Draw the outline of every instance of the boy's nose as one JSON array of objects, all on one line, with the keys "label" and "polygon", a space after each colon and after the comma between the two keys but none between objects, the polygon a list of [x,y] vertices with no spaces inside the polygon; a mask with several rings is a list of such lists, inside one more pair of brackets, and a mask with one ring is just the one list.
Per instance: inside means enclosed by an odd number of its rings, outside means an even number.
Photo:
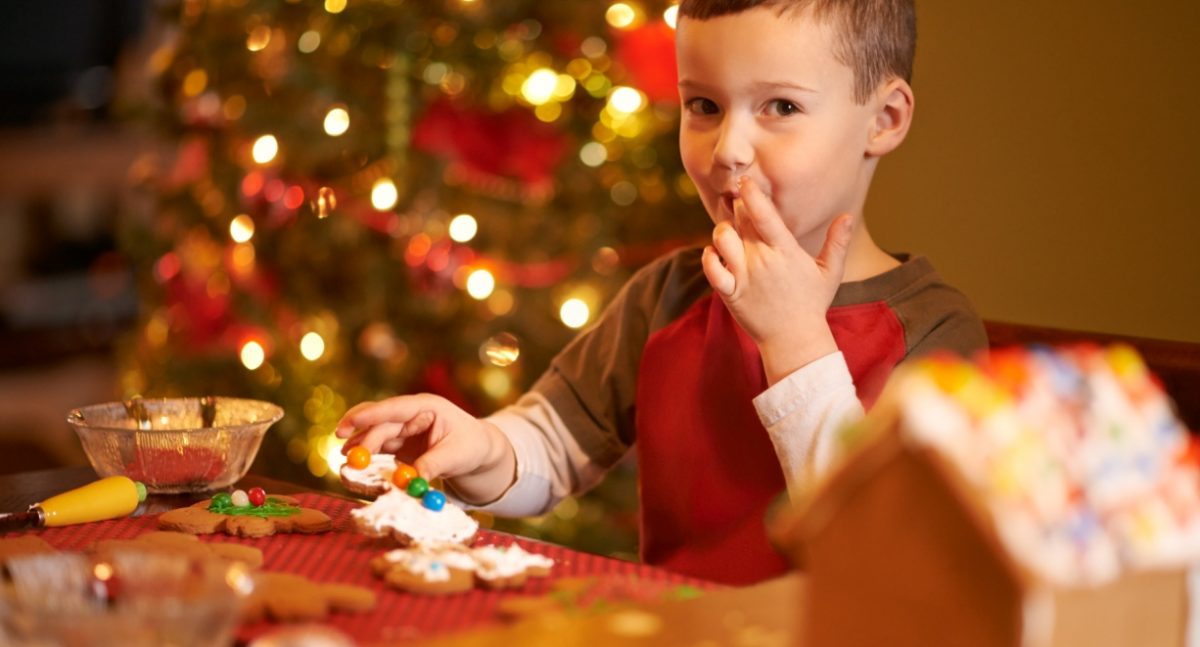
[{"label": "boy's nose", "polygon": [[754,151],[747,127],[732,116],[724,120],[718,133],[715,147],[713,152],[714,162],[717,166],[730,169],[735,171],[742,170],[749,166],[754,160]]}]

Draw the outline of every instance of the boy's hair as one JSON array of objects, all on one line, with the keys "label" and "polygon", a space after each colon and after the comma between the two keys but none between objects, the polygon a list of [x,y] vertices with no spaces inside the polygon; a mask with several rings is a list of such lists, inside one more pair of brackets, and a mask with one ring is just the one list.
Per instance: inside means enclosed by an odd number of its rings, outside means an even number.
[{"label": "boy's hair", "polygon": [[775,8],[779,15],[810,9],[817,20],[831,20],[838,33],[834,54],[837,59],[851,68],[855,78],[854,100],[860,104],[865,103],[879,84],[889,78],[899,78],[911,83],[916,41],[916,17],[914,0],[681,0],[679,15],[699,20],[739,13],[755,7]]}]

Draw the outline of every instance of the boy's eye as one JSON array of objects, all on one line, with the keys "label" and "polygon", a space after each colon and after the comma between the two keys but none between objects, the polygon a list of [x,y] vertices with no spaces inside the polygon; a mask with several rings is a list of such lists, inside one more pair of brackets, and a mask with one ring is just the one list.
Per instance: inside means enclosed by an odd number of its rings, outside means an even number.
[{"label": "boy's eye", "polygon": [[716,104],[711,100],[704,98],[695,98],[685,101],[685,109],[692,114],[701,115],[710,115],[715,114],[720,111]]},{"label": "boy's eye", "polygon": [[775,116],[788,116],[802,112],[799,106],[791,101],[783,99],[774,99],[769,102],[767,109],[768,113]]}]

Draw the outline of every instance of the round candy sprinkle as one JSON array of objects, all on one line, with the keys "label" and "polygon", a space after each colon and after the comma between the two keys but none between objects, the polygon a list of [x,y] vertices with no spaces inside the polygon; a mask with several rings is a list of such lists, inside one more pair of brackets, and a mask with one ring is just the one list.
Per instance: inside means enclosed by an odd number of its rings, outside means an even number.
[{"label": "round candy sprinkle", "polygon": [[210,507],[215,508],[228,507],[232,505],[231,495],[226,492],[219,492],[212,497]]},{"label": "round candy sprinkle", "polygon": [[371,463],[371,452],[366,447],[360,446],[355,446],[348,451],[347,456],[347,463],[351,468],[360,470],[365,468]]},{"label": "round candy sprinkle", "polygon": [[424,507],[432,511],[438,511],[442,510],[446,502],[446,497],[442,492],[435,490],[430,490],[425,493],[422,499],[422,503]]},{"label": "round candy sprinkle", "polygon": [[429,484],[425,479],[418,476],[411,479],[407,488],[407,492],[410,496],[417,497],[422,497],[429,489]]},{"label": "round candy sprinkle", "polygon": [[249,499],[247,493],[241,489],[237,489],[232,493],[231,498],[232,505],[236,507],[245,507],[249,505]]},{"label": "round candy sprinkle", "polygon": [[247,493],[250,504],[256,507],[262,506],[266,500],[266,494],[264,489],[260,487],[253,487]]},{"label": "round candy sprinkle", "polygon": [[393,475],[392,480],[394,485],[401,489],[407,489],[411,480],[418,476],[418,472],[413,466],[403,463],[397,463],[396,469]]}]

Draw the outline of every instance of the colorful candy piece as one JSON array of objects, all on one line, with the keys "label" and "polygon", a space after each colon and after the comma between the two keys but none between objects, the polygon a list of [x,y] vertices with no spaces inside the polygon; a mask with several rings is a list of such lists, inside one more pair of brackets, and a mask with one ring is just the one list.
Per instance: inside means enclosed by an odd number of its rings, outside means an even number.
[{"label": "colorful candy piece", "polygon": [[429,483],[423,478],[418,476],[411,479],[406,490],[409,495],[415,497],[423,497],[425,493],[429,491]]},{"label": "colorful candy piece", "polygon": [[233,506],[238,507],[245,507],[250,505],[249,497],[246,492],[240,489],[236,489],[231,495],[231,501]]},{"label": "colorful candy piece", "polygon": [[426,492],[422,498],[422,503],[424,507],[435,512],[440,511],[444,508],[446,501],[446,497],[442,492],[435,490],[430,490]]},{"label": "colorful candy piece", "polygon": [[371,461],[371,453],[367,448],[360,445],[351,448],[347,454],[347,464],[352,468],[361,470],[367,467]]},{"label": "colorful candy piece", "polygon": [[393,484],[400,489],[406,490],[412,480],[418,476],[418,472],[413,466],[403,463],[397,463],[395,471],[392,478]]},{"label": "colorful candy piece", "polygon": [[231,494],[225,492],[219,492],[213,496],[210,503],[210,507],[214,507],[225,508],[233,506]]},{"label": "colorful candy piece", "polygon": [[266,501],[266,494],[264,489],[260,487],[252,487],[247,493],[250,504],[256,507],[261,507]]}]

